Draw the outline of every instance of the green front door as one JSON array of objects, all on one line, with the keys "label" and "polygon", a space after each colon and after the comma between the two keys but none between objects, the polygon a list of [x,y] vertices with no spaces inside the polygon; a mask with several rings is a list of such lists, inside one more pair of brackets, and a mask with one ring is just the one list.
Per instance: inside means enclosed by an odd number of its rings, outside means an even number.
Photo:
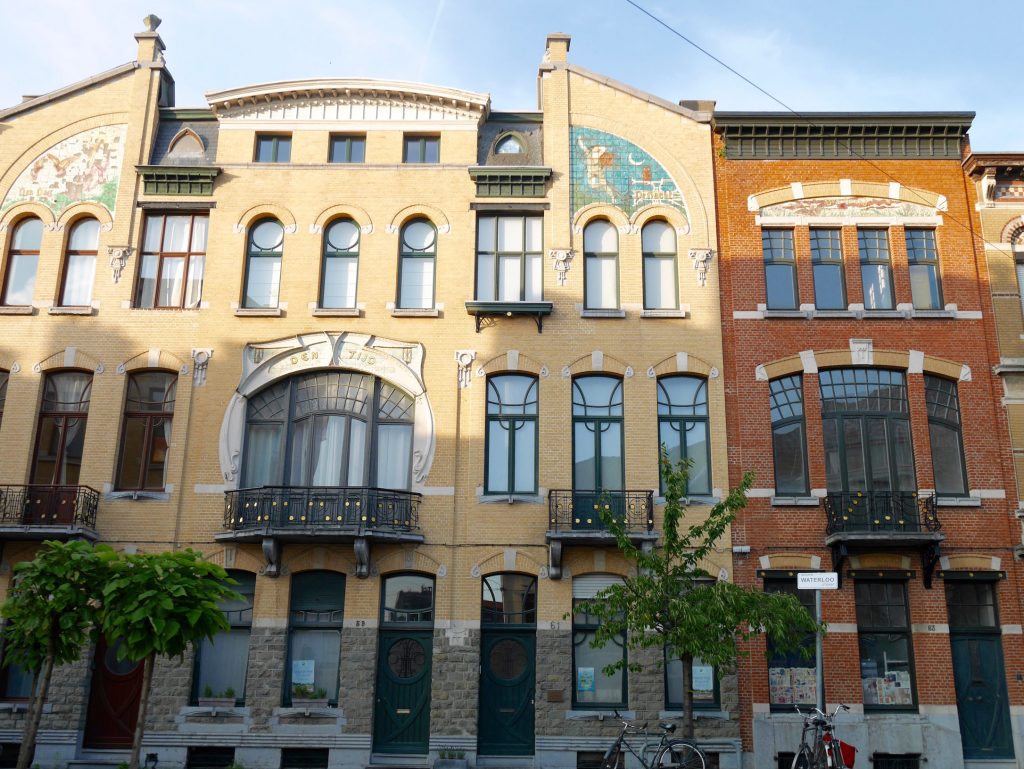
[{"label": "green front door", "polygon": [[428,753],[431,688],[432,630],[382,630],[379,635],[373,738],[373,751],[379,753],[402,754],[424,754]]},{"label": "green front door", "polygon": [[963,750],[965,760],[986,759],[1012,759],[1014,755],[1001,637],[997,634],[954,633],[951,638],[955,689]]},{"label": "green front door", "polygon": [[534,631],[483,630],[481,642],[481,664],[478,750],[481,755],[494,756],[515,756],[534,755],[535,637]]}]

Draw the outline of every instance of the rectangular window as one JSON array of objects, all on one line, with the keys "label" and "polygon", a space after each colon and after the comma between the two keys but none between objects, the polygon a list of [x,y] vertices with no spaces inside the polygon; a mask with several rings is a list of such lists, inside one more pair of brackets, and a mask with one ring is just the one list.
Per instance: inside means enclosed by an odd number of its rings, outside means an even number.
[{"label": "rectangular window", "polygon": [[327,571],[308,571],[293,575],[291,588],[288,666],[286,672],[286,704],[297,706],[296,700],[324,700],[337,705],[338,693],[345,582],[344,574]]},{"label": "rectangular window", "polygon": [[858,239],[864,305],[866,310],[890,310],[894,308],[891,265],[888,235],[888,230],[883,228],[859,228]]},{"label": "rectangular window", "polygon": [[926,375],[924,379],[934,477],[937,494],[941,496],[967,496],[967,488],[957,385],[954,381],[938,377]]},{"label": "rectangular window", "polygon": [[290,163],[291,141],[291,135],[256,135],[255,162],[260,163]]},{"label": "rectangular window", "polygon": [[156,214],[147,216],[144,231],[143,248],[138,277],[135,306],[139,308],[178,308],[191,309],[198,308],[201,300],[205,266],[208,226],[208,214]]},{"label": "rectangular window", "polygon": [[404,139],[403,162],[409,164],[439,164],[439,152],[440,136],[406,136]]},{"label": "rectangular window", "polygon": [[219,631],[212,639],[204,638],[198,645],[194,669],[193,688],[193,701],[203,698],[234,698],[237,703],[243,703],[245,698],[245,687],[255,588],[255,574],[242,572],[229,572],[230,576],[239,582],[232,588],[243,597],[241,601],[224,601],[220,606],[230,626],[230,631]]},{"label": "rectangular window", "polygon": [[799,305],[793,235],[792,229],[766,229],[761,232],[765,269],[766,295],[767,309],[772,310],[797,310]]},{"label": "rectangular window", "polygon": [[[619,669],[611,676],[602,671],[606,666],[626,657],[626,640],[624,634],[607,641],[602,648],[591,648],[601,621],[584,611],[574,612],[573,621],[573,708],[605,708],[624,707],[627,702],[625,672]],[[574,598],[574,610],[579,599]]]},{"label": "rectangular window", "polygon": [[865,710],[890,709],[909,709],[915,707],[914,671],[906,586],[904,581],[858,580],[855,584],[855,591],[860,657],[860,674]]},{"label": "rectangular window", "polygon": [[329,163],[358,164],[365,162],[365,136],[347,135],[332,135],[330,139],[330,146]]},{"label": "rectangular window", "polygon": [[[774,650],[769,646],[768,668],[769,678],[769,703],[774,708],[792,711],[793,705],[814,706],[817,700],[816,685],[816,666],[814,654],[815,636],[810,634],[802,640],[802,654],[800,650],[783,654]],[[798,590],[795,579],[765,579],[764,588],[766,593],[785,593],[795,596],[811,617],[815,616],[813,591]]]},{"label": "rectangular window", "polygon": [[813,269],[815,300],[815,307],[820,310],[847,310],[841,236],[841,230],[835,229],[811,228],[809,231]]},{"label": "rectangular window", "polygon": [[[704,664],[699,658],[693,658],[691,670],[691,687],[693,691],[693,708],[713,709],[719,707],[719,691],[718,680],[713,666]],[[677,657],[666,659],[665,673],[666,693],[666,708],[670,710],[682,710],[684,697],[682,674],[682,661]]]},{"label": "rectangular window", "polygon": [[908,228],[905,231],[913,303],[914,309],[931,310],[939,310],[943,308],[940,276],[934,229]]},{"label": "rectangular window", "polygon": [[999,625],[994,581],[973,579],[961,580],[947,579],[945,583],[950,630],[971,631],[987,630],[999,632]]},{"label": "rectangular window", "polygon": [[770,402],[775,479],[775,493],[780,496],[791,495],[803,496],[809,494],[809,480],[807,466],[806,433],[803,402],[802,375],[795,375],[770,381]]},{"label": "rectangular window", "polygon": [[478,218],[477,273],[477,301],[517,302],[522,301],[533,302],[542,301],[542,240],[543,216],[506,215],[488,216]]}]

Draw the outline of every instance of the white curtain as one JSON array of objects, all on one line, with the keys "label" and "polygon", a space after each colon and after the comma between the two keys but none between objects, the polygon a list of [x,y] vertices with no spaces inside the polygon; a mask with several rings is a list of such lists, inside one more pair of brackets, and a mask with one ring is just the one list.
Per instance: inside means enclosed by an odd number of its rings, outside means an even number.
[{"label": "white curtain", "polygon": [[96,255],[69,255],[66,270],[63,302],[64,306],[88,306],[91,302],[91,297],[95,273]]},{"label": "white curtain", "polygon": [[378,453],[377,486],[381,488],[398,489],[409,489],[409,465],[413,432],[412,425],[396,424],[386,424],[378,426]]},{"label": "white curtain", "polygon": [[337,415],[329,415],[315,419],[312,452],[312,470],[311,486],[341,486],[342,458],[344,443],[346,417]]}]

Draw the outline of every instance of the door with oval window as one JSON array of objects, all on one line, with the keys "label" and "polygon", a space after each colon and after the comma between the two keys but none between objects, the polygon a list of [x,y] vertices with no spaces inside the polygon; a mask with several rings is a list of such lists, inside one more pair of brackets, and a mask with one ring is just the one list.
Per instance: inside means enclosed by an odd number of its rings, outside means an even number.
[{"label": "door with oval window", "polygon": [[129,660],[118,660],[117,653],[120,642],[110,645],[102,637],[96,645],[83,746],[90,748],[123,748],[131,745],[136,727],[142,687],[143,663]]},{"label": "door with oval window", "polygon": [[424,755],[428,752],[429,740],[432,658],[434,587],[433,578],[424,575],[409,574],[386,577],[383,586],[381,621],[378,645],[373,741],[373,752],[387,754]]},{"label": "door with oval window", "polygon": [[482,581],[480,695],[478,730],[478,751],[481,756],[525,756],[534,754],[536,607],[536,578],[528,575],[506,573],[486,576]]}]

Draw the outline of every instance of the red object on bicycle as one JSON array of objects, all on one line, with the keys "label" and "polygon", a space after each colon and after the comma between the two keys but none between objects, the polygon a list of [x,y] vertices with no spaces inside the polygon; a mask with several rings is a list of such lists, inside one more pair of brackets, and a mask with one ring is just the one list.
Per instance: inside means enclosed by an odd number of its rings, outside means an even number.
[{"label": "red object on bicycle", "polygon": [[838,740],[840,751],[844,766],[848,769],[853,769],[855,761],[855,757],[858,749],[854,746],[841,740]]}]

